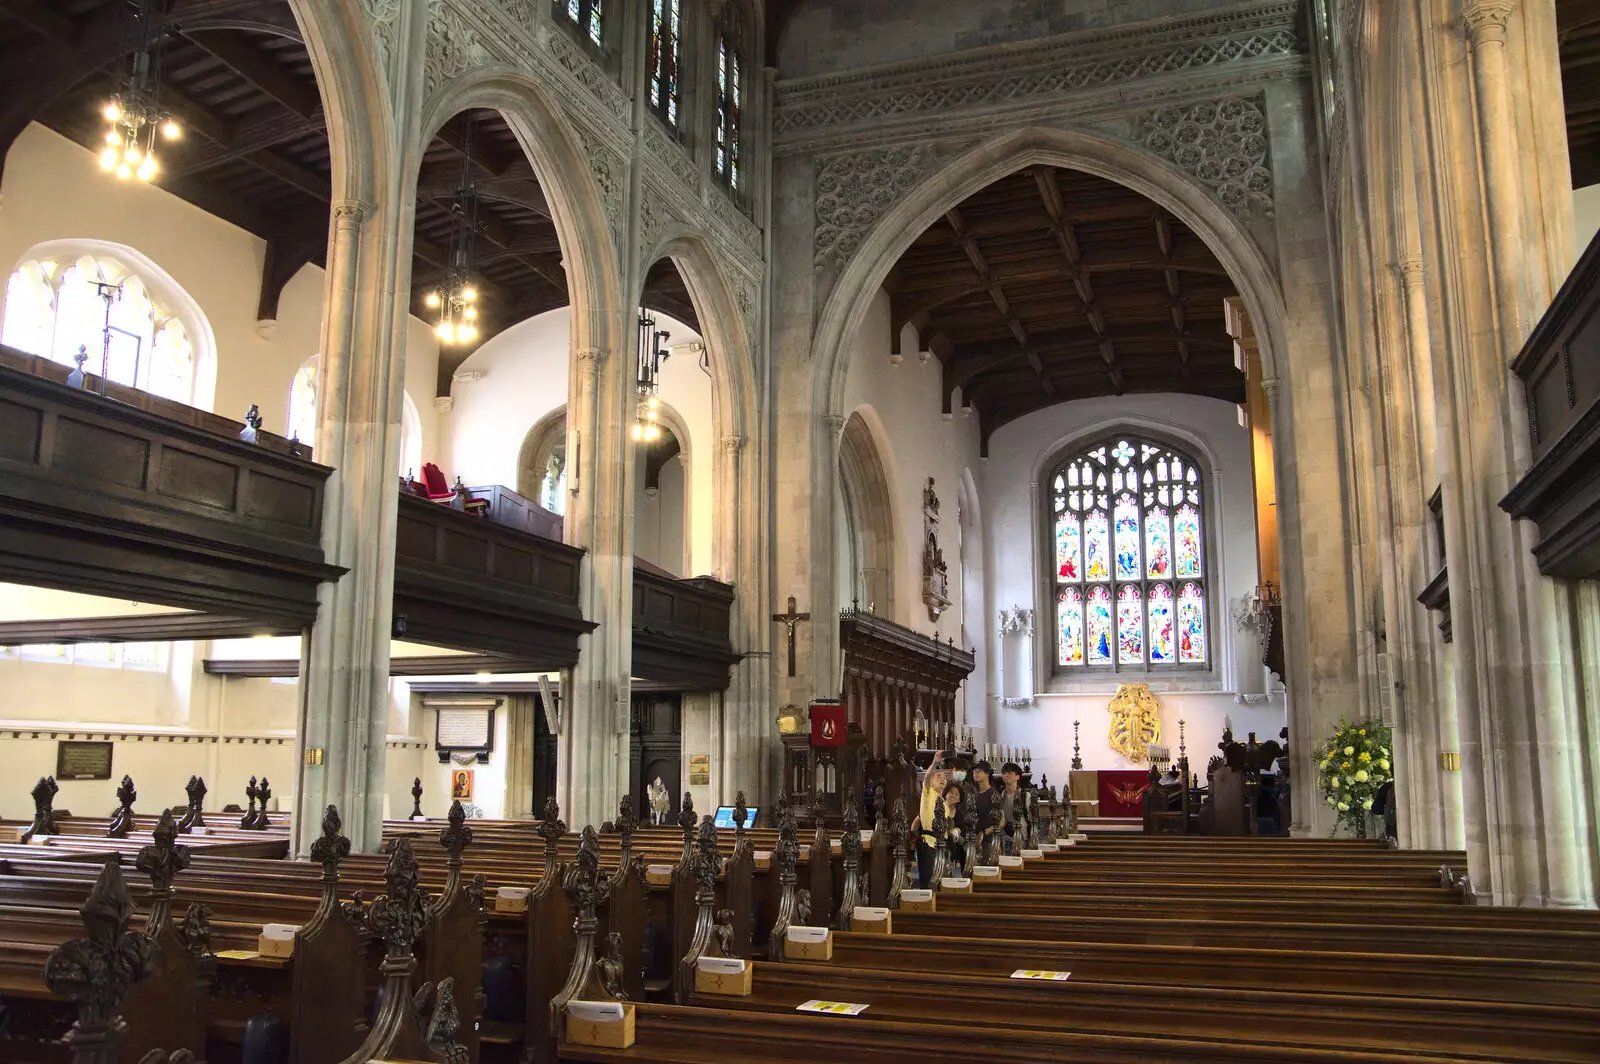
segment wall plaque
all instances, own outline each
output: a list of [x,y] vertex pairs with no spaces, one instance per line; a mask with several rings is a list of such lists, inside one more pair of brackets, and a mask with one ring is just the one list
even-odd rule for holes
[[689,758],[689,786],[702,786],[709,785],[710,779],[709,765],[710,759],[708,754],[691,754]]
[[110,780],[112,771],[112,754],[113,742],[59,741],[55,778],[59,780]]
[[442,763],[448,761],[453,753],[460,751],[471,751],[480,763],[486,763],[493,748],[495,710],[492,706],[476,705],[435,705],[436,717],[435,749]]

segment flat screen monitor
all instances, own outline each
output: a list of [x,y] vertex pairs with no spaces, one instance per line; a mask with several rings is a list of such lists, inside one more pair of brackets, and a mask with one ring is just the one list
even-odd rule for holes
[[[736,826],[734,822],[734,806],[719,806],[715,814],[714,821],[715,827],[719,829],[734,829]],[[745,822],[745,828],[752,828],[759,808],[753,806],[747,808],[747,816]]]

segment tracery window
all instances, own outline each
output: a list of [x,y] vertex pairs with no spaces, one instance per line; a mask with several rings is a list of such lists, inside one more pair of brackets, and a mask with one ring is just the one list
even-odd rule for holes
[[677,129],[679,121],[681,32],[679,0],[651,0],[652,11],[649,48],[649,68],[648,72],[649,104],[652,111],[671,128]]
[[[315,446],[319,414],[319,384],[318,379],[320,356],[314,355],[303,363],[292,378],[286,420],[286,434],[292,439]],[[413,479],[421,472],[421,432],[420,417],[408,393],[402,392],[401,442],[398,469],[400,475]]]
[[1195,461],[1165,444],[1124,436],[1101,440],[1063,461],[1050,476],[1050,513],[1056,612],[1056,669],[1060,672],[1205,666],[1208,662],[1207,575],[1204,546],[1203,477]]
[[740,117],[742,98],[739,57],[736,43],[730,34],[724,33],[718,35],[717,70],[717,122],[715,172],[718,179],[731,188],[738,189],[741,183],[740,162]]
[[0,342],[75,368],[80,350],[86,355],[84,371],[99,374],[103,364],[108,380],[188,404],[194,403],[195,349],[187,328],[168,308],[153,298],[144,280],[111,257],[85,255],[70,262],[38,259],[25,262],[8,280],[4,321],[0,328]]
[[596,49],[602,46],[603,14],[603,0],[554,0],[554,7],[557,17],[564,20],[576,29],[581,38]]

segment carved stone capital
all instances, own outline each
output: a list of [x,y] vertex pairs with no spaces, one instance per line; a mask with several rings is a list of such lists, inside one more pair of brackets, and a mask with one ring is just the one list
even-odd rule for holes
[[592,387],[597,383],[600,372],[606,359],[606,354],[602,349],[595,347],[580,348],[574,353],[586,382]]
[[1404,286],[1410,288],[1420,284],[1423,278],[1424,266],[1423,260],[1418,256],[1408,256],[1393,262],[1392,267],[1400,276]]
[[748,442],[748,437],[741,435],[730,435],[722,438],[721,442],[724,452],[730,456],[736,458],[742,454]]
[[847,418],[839,414],[824,414],[822,419],[830,434],[831,441],[837,445],[842,436]]
[[1514,0],[1468,0],[1464,7],[1463,19],[1470,43],[1475,50],[1488,42],[1504,44],[1509,20],[1515,6]]
[[334,203],[332,207],[335,228],[344,231],[357,231],[363,223],[370,208],[367,204],[356,200],[342,200]]
[[1280,390],[1281,380],[1276,377],[1263,377],[1260,382],[1261,389],[1270,402],[1276,398]]
[[445,415],[451,413],[453,409],[454,401],[453,396],[447,395],[442,396],[435,396],[433,400],[434,409],[438,415]]

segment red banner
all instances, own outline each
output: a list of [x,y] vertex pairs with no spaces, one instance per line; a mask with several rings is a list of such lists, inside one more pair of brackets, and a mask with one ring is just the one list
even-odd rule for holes
[[1098,777],[1099,816],[1104,817],[1139,817],[1143,815],[1143,795],[1148,786],[1148,772],[1139,770],[1099,770]]
[[811,730],[810,745],[814,747],[843,746],[846,742],[846,706],[840,703],[813,703],[810,707]]

